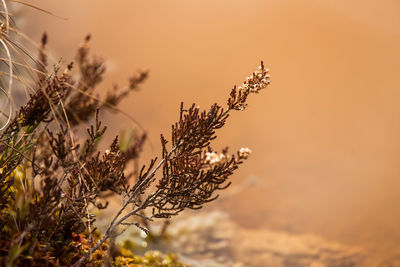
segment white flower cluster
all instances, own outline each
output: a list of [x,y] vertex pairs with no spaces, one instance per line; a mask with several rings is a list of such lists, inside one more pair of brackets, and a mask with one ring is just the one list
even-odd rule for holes
[[247,159],[250,154],[252,153],[251,149],[250,149],[246,147],[247,148],[241,148],[239,151],[239,157],[245,159]]
[[259,71],[257,71],[250,76],[246,78],[246,81],[237,89],[242,90],[248,90],[249,92],[256,93],[268,86],[270,82],[270,75],[268,74],[269,70],[268,69],[264,69],[263,66],[259,66]]
[[205,162],[212,165],[219,163],[222,161],[223,161],[227,158],[226,157],[223,153],[218,154],[215,152],[207,152],[206,155]]

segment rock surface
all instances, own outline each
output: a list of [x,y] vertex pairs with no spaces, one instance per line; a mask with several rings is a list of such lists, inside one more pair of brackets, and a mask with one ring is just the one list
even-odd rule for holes
[[336,267],[364,266],[364,253],[360,248],[346,246],[335,242],[330,242],[310,234],[297,235],[284,232],[271,231],[267,229],[246,229],[240,227],[230,220],[226,214],[221,212],[210,212],[212,213],[190,214],[171,225],[169,232],[173,237],[172,246],[195,266],[255,266],[266,267],[271,266],[275,267],[286,266]]

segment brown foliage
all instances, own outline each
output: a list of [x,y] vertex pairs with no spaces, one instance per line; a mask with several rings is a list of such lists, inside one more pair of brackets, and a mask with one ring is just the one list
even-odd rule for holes
[[[146,232],[147,222],[157,218],[171,218],[186,209],[198,209],[217,198],[216,192],[229,186],[228,178],[248,156],[248,152],[238,152],[229,156],[227,148],[219,154],[211,150],[211,143],[216,137],[216,131],[225,125],[231,110],[244,110],[249,93],[257,93],[269,84],[268,72],[261,63],[260,70],[247,79],[241,87],[232,89],[226,109],[215,103],[207,110],[201,110],[193,104],[187,110],[182,103],[178,122],[172,125],[171,139],[169,143],[161,134],[162,155],[140,169],[127,174],[127,163],[132,160],[137,162],[146,139],[146,133],[135,135],[128,146],[123,151],[117,135],[105,153],[98,152],[97,145],[107,129],[100,124],[99,109],[106,108],[117,110],[115,106],[131,92],[136,90],[149,74],[142,70],[130,78],[126,88],[113,87],[103,99],[96,95],[96,90],[103,78],[105,71],[104,60],[90,56],[89,42],[90,36],[86,37],[77,54],[74,67],[72,62],[65,67],[59,64],[48,72],[48,61],[45,49],[48,37],[44,33],[36,62],[37,76],[34,82],[34,92],[27,103],[21,107],[1,134],[0,159],[0,263],[68,266],[74,263],[79,266],[107,241],[133,224]],[[94,210],[107,208],[106,197],[114,194],[121,196],[122,206],[95,245]],[[87,237],[90,251],[86,253],[75,245],[74,237],[84,233]],[[95,122],[87,129],[88,136],[80,139],[76,132],[90,122],[93,117]],[[131,186],[128,179],[133,176],[135,181]],[[77,71],[77,79],[72,78],[73,71]]]

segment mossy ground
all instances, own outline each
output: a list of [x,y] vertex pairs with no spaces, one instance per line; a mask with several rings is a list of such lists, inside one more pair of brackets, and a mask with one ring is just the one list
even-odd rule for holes
[[[178,255],[173,253],[165,253],[165,254],[158,250],[149,250],[144,253],[144,255],[137,255],[135,252],[136,244],[128,240],[123,241],[121,246],[117,246],[113,249],[114,259],[110,260],[108,255],[110,251],[108,243],[103,244],[101,248],[92,254],[94,255],[83,264],[90,267],[102,267],[106,262],[112,264],[112,266],[147,266],[178,267],[191,266],[186,264],[180,260]],[[71,245],[73,247],[80,247],[80,255],[88,252],[90,247],[87,234],[76,235],[75,240]],[[97,234],[98,235],[92,236],[93,239],[97,239],[101,236]]]

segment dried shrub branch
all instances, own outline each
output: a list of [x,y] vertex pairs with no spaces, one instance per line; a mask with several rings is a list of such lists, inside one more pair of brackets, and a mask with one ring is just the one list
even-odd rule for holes
[[[214,195],[214,191],[226,189],[231,184],[226,182],[228,178],[249,155],[249,149],[242,149],[229,157],[227,148],[219,155],[211,160],[213,153],[209,143],[216,138],[215,131],[224,126],[231,110],[243,110],[247,105],[247,96],[251,93],[257,93],[269,84],[269,77],[268,72],[261,61],[260,70],[256,72],[244,82],[243,86],[237,90],[235,86],[228,100],[228,107],[224,110],[217,104],[212,105],[208,111],[202,111],[193,104],[189,109],[185,110],[182,102],[179,121],[172,126],[171,142],[172,146],[171,150],[167,150],[167,140],[161,134],[162,158],[156,166],[156,159],[152,159],[148,167],[143,166],[136,184],[124,193],[122,206],[109,225],[103,236],[95,246],[73,266],[78,266],[93,253],[109,238],[116,232],[116,228],[121,225],[130,225],[125,222],[133,216],[143,216],[140,212],[148,208],[152,208],[152,216],[145,219],[158,218],[169,218],[178,214],[185,209],[200,209],[203,204],[215,200],[219,195]],[[157,180],[156,175],[161,168],[162,173],[155,190],[147,195],[144,200],[138,201],[140,196],[144,195],[152,183]],[[132,224],[147,232],[145,228],[134,222]],[[127,208],[131,207],[130,211],[123,215]]]

